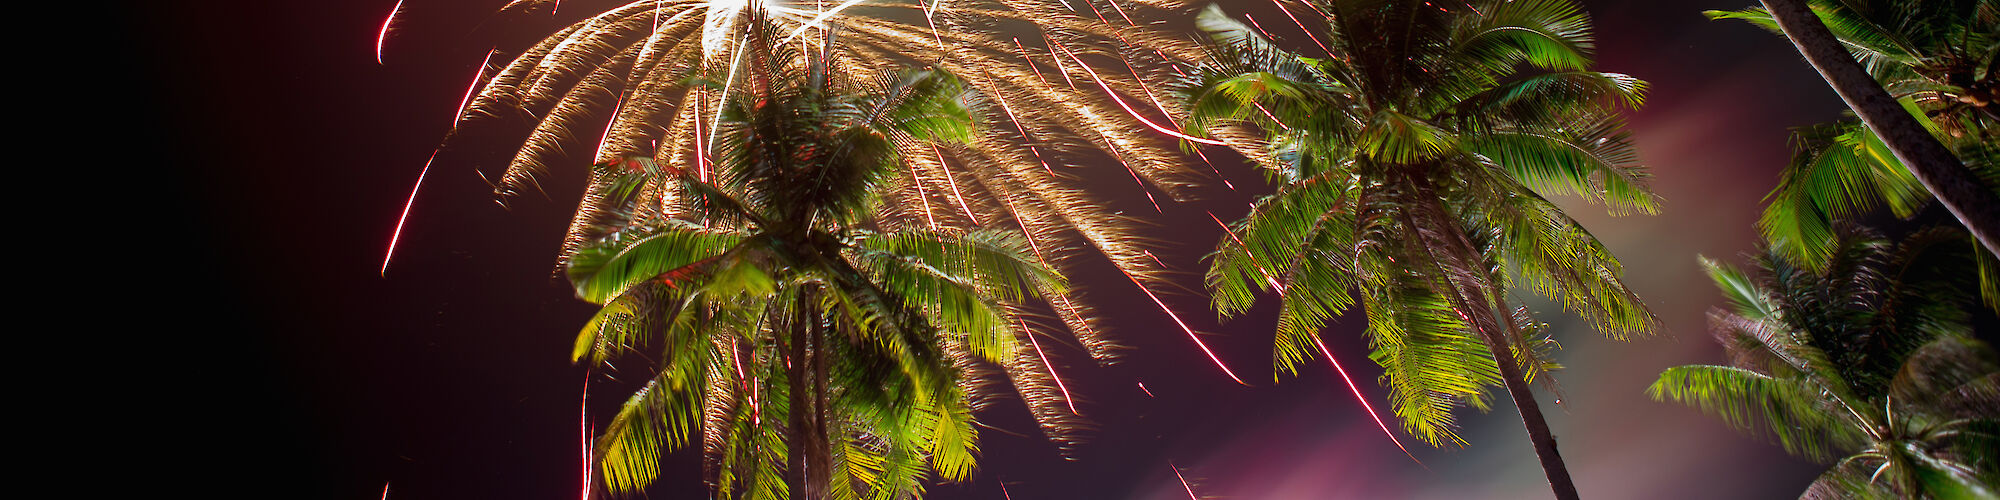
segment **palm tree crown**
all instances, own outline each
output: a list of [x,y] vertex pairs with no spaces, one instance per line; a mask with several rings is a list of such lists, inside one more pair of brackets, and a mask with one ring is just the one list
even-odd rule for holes
[[1965,236],[1947,228],[1920,231],[1893,245],[1866,231],[1842,225],[1834,260],[1821,272],[1803,268],[1775,252],[1761,255],[1751,273],[1704,258],[1702,263],[1730,303],[1709,313],[1711,329],[1730,357],[1729,366],[1691,365],[1666,369],[1648,390],[1655,399],[1681,402],[1717,416],[1739,429],[1769,433],[1790,453],[1819,461],[1840,460],[1808,488],[1803,498],[1994,498],[1991,490],[2000,468],[1992,456],[2000,447],[2000,366],[1992,349],[1969,336],[1970,281],[1963,272],[1974,249],[1955,243]]
[[1589,71],[1591,39],[1588,17],[1568,0],[1532,0],[1439,7],[1415,2],[1339,1],[1322,3],[1332,22],[1325,57],[1303,57],[1285,51],[1211,10],[1201,21],[1220,41],[1216,65],[1193,90],[1191,133],[1215,133],[1260,162],[1280,186],[1232,227],[1236,240],[1221,243],[1207,279],[1225,316],[1247,310],[1260,290],[1275,290],[1283,298],[1275,357],[1286,372],[1310,357],[1321,326],[1359,300],[1368,318],[1367,334],[1405,429],[1433,444],[1460,443],[1452,412],[1462,404],[1486,409],[1488,387],[1505,384],[1520,408],[1560,497],[1575,495],[1526,384],[1552,368],[1537,323],[1509,304],[1508,291],[1524,286],[1555,300],[1614,338],[1649,331],[1655,318],[1620,281],[1618,261],[1591,235],[1543,195],[1577,194],[1624,212],[1656,209],[1614,108],[1641,104],[1645,83],[1626,75]]
[[971,136],[964,85],[946,73],[931,71],[889,73],[857,82],[814,53],[766,44],[773,34],[765,26],[750,42],[761,65],[747,77],[749,90],[726,102],[718,124],[713,176],[640,157],[599,165],[606,202],[624,207],[633,197],[658,195],[647,187],[673,183],[677,196],[661,202],[688,216],[652,218],[607,229],[608,235],[580,247],[567,268],[580,297],[605,305],[580,333],[574,355],[597,362],[632,354],[655,361],[660,370],[623,405],[596,445],[606,485],[615,491],[635,490],[656,478],[659,454],[701,436],[712,485],[720,496],[732,498],[895,498],[921,494],[926,478],[968,479],[977,449],[972,414],[989,392],[977,370],[995,363],[1020,380],[1039,366],[1017,339],[1031,334],[1018,309],[1032,299],[1065,291],[1060,276],[1034,259],[1020,235],[997,231],[934,230],[885,226],[881,187],[903,176],[902,142],[954,142]]

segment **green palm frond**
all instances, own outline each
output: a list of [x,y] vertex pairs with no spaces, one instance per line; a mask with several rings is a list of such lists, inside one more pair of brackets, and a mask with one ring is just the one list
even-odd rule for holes
[[1689,405],[1722,419],[1731,426],[1745,432],[1773,436],[1788,453],[1818,460],[1832,459],[1839,450],[1852,449],[1864,440],[1854,430],[1852,421],[1834,418],[1840,413],[1826,411],[1819,389],[1797,380],[1781,379],[1734,367],[1689,365],[1669,368],[1646,390],[1657,401],[1670,400]]

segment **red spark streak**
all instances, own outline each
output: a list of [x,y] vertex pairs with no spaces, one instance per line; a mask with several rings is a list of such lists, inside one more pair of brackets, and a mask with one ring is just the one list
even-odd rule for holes
[[1081,415],[1074,405],[1074,401],[1062,380],[1054,369],[1048,358],[1035,338],[1035,332],[1022,321],[1017,318],[1017,322],[1022,328],[1046,368],[1055,382],[1062,394],[1066,404],[1073,414]]
[[1121,17],[1122,17],[1127,21],[1129,25],[1136,27],[1136,24],[1115,0],[1108,0],[1108,3],[1116,9]]
[[1362,405],[1369,415],[1388,438],[1411,459],[1422,465],[1393,434],[1393,433],[1379,417],[1343,368],[1320,339],[1315,335],[1314,340],[1317,347],[1341,377],[1355,397]]
[[386,277],[386,269],[389,265],[412,207],[429,169],[439,151],[435,148],[421,171],[392,234],[392,238],[388,246],[383,263],[379,272],[382,277]]
[[1052,58],[1057,66],[1058,72],[1062,74],[1067,84],[1071,89],[1075,90],[1075,83],[1071,78],[1067,70],[1063,65],[1061,57],[1057,53],[1053,41],[1044,37],[1045,41],[1049,43],[1049,48]]
[[1146,387],[1142,382],[1138,382],[1137,385],[1144,393],[1150,397],[1156,397]]
[[386,481],[381,498],[384,500],[388,499],[389,488],[390,484]]
[[1173,465],[1170,460],[1170,467],[1176,474],[1177,478],[1184,487],[1192,500],[1200,500],[1200,498],[1193,492],[1191,487],[1179,470],[1178,467]]
[[623,99],[625,94],[622,90],[615,104],[610,120],[607,123],[601,135],[600,140],[595,156],[602,156],[605,148],[608,144],[609,133],[617,122],[618,115],[622,110]]
[[1111,151],[1113,155],[1129,173],[1145,194],[1158,213],[1163,213],[1163,211],[1155,198],[1136,172],[1122,156],[1106,136],[1105,141],[1107,145],[1107,149]]
[[999,480],[996,476],[996,482],[999,483],[1003,493],[1003,498],[1006,500],[1011,500],[1011,496],[1006,487],[1004,481]]
[[1163,268],[1168,267],[1162,260],[1148,250],[1143,250],[1141,251],[1154,260],[1159,265]]
[[1003,94],[996,89],[993,94],[1000,103],[1012,122],[1016,125],[1017,131],[1022,135],[1024,143],[1030,150],[1047,172],[1053,173],[1052,169],[1046,162],[1040,154],[1038,148],[1034,147],[1032,137],[1028,134],[1018,118],[1011,109]]
[[386,41],[386,35],[396,16],[400,11],[403,1],[399,0],[392,9],[391,13],[386,17],[378,34],[378,39],[376,47],[376,56],[378,65],[383,65],[383,47]]
[[918,177],[917,166],[913,163],[909,166],[912,177],[912,183],[919,192],[919,198],[924,208],[924,214],[928,222],[929,227],[934,231],[938,230],[934,215],[933,210],[928,202],[928,196],[922,185],[922,179]]
[[1128,273],[1124,274],[1151,299],[1186,333],[1211,361],[1233,380],[1241,385],[1250,386],[1233,373],[1205,343],[1160,299],[1144,285]]
[[452,122],[452,127],[454,131],[459,122],[463,118],[466,107],[469,103],[470,98],[478,87],[483,77],[484,73],[491,61],[492,56],[496,53],[497,47],[491,48],[483,60],[474,78],[468,86],[467,90],[461,102],[456,109],[457,111]]
[[[1246,256],[1250,250],[1247,246],[1233,231],[1230,227],[1211,212],[1207,212],[1215,222],[1223,228],[1228,236],[1246,251]],[[1283,285],[1275,279],[1271,273],[1253,260],[1252,261],[1253,265],[1257,267],[1259,271],[1265,278],[1275,291],[1281,295],[1285,294],[1285,289]]]
[[1024,60],[1037,76],[1040,81],[1045,85],[1049,84],[1047,80],[1039,70],[1038,66],[1034,64],[1032,60],[1025,51],[1025,47],[1018,39],[1018,37],[1014,37],[1013,40],[1016,44],[1019,51]]
[[582,461],[582,473],[581,500],[589,500],[590,494],[590,485],[592,481],[591,466],[591,452],[589,442],[589,437],[591,433],[587,415],[587,408],[589,377],[590,373],[586,372],[580,406],[580,445]]
[[1330,57],[1332,57],[1331,50],[1318,39],[1316,35],[1285,7],[1282,0],[1272,0],[1281,10],[1290,19],[1318,46]]
[[1104,79],[1067,48],[1062,48],[1063,52],[1093,77],[1110,98],[1137,120],[1148,127],[1174,137],[1198,143],[1216,145],[1226,145],[1222,142],[1214,140],[1190,136],[1162,126],[1144,117],[1133,108],[1105,83]]
[[952,186],[952,191],[956,200],[973,224],[976,226],[980,224],[979,220],[969,208],[964,199],[955,180],[952,175],[949,166],[937,145],[933,143],[933,149],[940,163],[941,169],[945,172],[948,182]]

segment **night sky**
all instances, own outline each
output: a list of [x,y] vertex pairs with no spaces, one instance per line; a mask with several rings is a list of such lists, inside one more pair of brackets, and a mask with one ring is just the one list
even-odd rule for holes
[[[133,168],[154,208],[149,262],[175,287],[152,288],[154,318],[190,333],[150,336],[138,346],[181,354],[147,364],[161,389],[149,405],[169,468],[184,450],[207,450],[229,457],[185,466],[191,475],[231,479],[228,495],[320,499],[376,498],[389,482],[393,499],[575,497],[579,483],[578,400],[585,369],[567,361],[575,331],[593,310],[551,274],[553,258],[581,185],[581,169],[561,170],[504,210],[475,171],[498,172],[522,129],[498,121],[469,128],[437,157],[387,277],[378,276],[383,250],[419,170],[450,127],[450,116],[488,47],[517,48],[608,3],[573,0],[556,16],[491,16],[501,0],[410,0],[378,66],[373,51],[378,27],[395,0],[296,2],[142,2],[127,11],[126,50],[137,54],[126,114],[145,126],[130,146],[148,160]],[[1543,307],[1563,343],[1562,406],[1544,391],[1543,404],[1582,494],[1594,499],[1795,497],[1820,469],[1682,406],[1652,402],[1642,391],[1665,366],[1722,361],[1705,328],[1704,311],[1721,300],[1696,265],[1696,254],[1733,258],[1752,247],[1758,203],[1788,156],[1787,128],[1837,118],[1841,104],[1782,39],[1741,23],[1709,22],[1700,10],[1744,7],[1750,0],[1585,2],[1596,19],[1602,70],[1628,73],[1651,82],[1651,98],[1630,122],[1665,204],[1663,215],[1615,217],[1575,199],[1567,206],[1624,261],[1629,283],[1667,323],[1653,338],[1613,343]],[[1078,276],[1118,340],[1133,347],[1121,364],[1098,368],[1075,346],[1054,347],[1057,364],[1095,429],[1068,461],[1041,438],[1018,400],[985,410],[981,468],[971,483],[935,486],[930,499],[1015,498],[1187,498],[1170,462],[1207,498],[1546,498],[1549,492],[1513,408],[1501,393],[1492,414],[1465,414],[1465,449],[1429,449],[1402,435],[1425,466],[1414,464],[1383,437],[1324,363],[1274,384],[1270,376],[1271,306],[1219,324],[1199,292],[1202,257],[1222,235],[1203,212],[1240,216],[1259,175],[1236,163],[1223,172],[1247,192],[1204,187],[1200,201],[1173,204],[1156,216],[1132,183],[1095,182],[1114,209],[1146,214],[1159,224],[1157,254],[1183,274],[1186,291],[1166,297],[1254,387],[1232,384],[1141,294],[1101,260]],[[1378,408],[1387,405],[1361,338],[1358,313],[1326,334],[1331,346]],[[706,499],[695,449],[671,456],[650,498]],[[606,417],[631,386],[600,378],[592,383],[592,414]],[[1261,0],[1222,4],[1260,17],[1277,15]]]

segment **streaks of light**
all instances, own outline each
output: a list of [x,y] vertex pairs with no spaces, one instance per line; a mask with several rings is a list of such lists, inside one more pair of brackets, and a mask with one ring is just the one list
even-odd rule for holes
[[[1227,224],[1222,221],[1211,212],[1207,214],[1224,230],[1227,235],[1248,253],[1250,250],[1247,246],[1233,231]],[[1255,265],[1266,280],[1278,294],[1283,295],[1285,292],[1285,287],[1275,279],[1273,275],[1259,264],[1252,260],[1253,265]]]
[[579,417],[581,434],[580,441],[582,476],[580,496],[580,500],[589,500],[590,494],[590,486],[593,480],[592,475],[590,441],[591,431],[587,414],[587,407],[590,372],[586,371],[580,405]]
[[1046,172],[1053,173],[1052,169],[1042,156],[1039,150],[1033,143],[1033,138],[1027,132],[1007,101],[1003,93],[996,90],[992,93],[1001,105],[1003,110],[1022,136],[1024,143]]
[[378,38],[375,53],[378,65],[384,64],[383,59],[383,48],[385,44],[387,33],[400,10],[403,4],[403,0],[399,0],[385,19],[378,34]]
[[1179,132],[1162,126],[1146,118],[1126,102],[1091,68],[1067,48],[1063,46],[1062,51],[1094,78],[1100,86],[1112,100],[1138,121],[1152,129],[1174,137],[1198,143],[1216,145],[1225,145],[1225,142],[1191,136]]
[[1073,414],[1081,415],[1075,407],[1074,400],[1035,337],[1035,332],[1025,324],[1025,322],[1017,318],[1017,322],[1021,327],[1023,332],[1029,339],[1038,356],[1061,392],[1065,403]]
[[1105,143],[1108,151],[1112,153],[1114,157],[1128,172],[1139,186],[1158,213],[1164,213],[1151,191],[1131,166],[1124,158],[1113,143],[1106,136]]
[[387,500],[389,491],[390,484],[389,482],[385,482],[381,498],[383,500]]
[[1048,85],[1048,81],[1039,69],[1038,65],[1034,64],[1032,60],[1028,55],[1023,44],[1019,41],[1018,37],[1012,37],[1013,41],[1017,45],[1017,49],[1022,57],[1023,62],[1035,73],[1037,77],[1044,85]]
[[1143,392],[1149,397],[1155,397],[1145,385],[1142,380],[1137,383],[1138,388]]
[[1318,337],[1314,336],[1314,343],[1341,377],[1355,397],[1387,437],[1411,459],[1421,465],[1421,461],[1416,459],[1380,418],[1341,365],[1337,361],[1330,351]]
[[386,277],[386,270],[392,259],[415,199],[420,190],[428,171],[440,150],[434,149],[421,171],[419,177],[415,183],[403,209],[393,232],[379,273],[381,277]]
[[1180,482],[1188,494],[1191,500],[1201,500],[1192,490],[1191,486],[1187,481],[1177,466],[1173,465],[1171,461],[1169,463],[1170,467],[1175,473]]
[[932,147],[940,163],[940,167],[946,174],[948,183],[951,186],[954,197],[970,221],[976,226],[980,224],[979,220],[967,204],[951,172],[950,166],[946,161],[939,147],[933,142]]
[[1289,18],[1318,46],[1330,57],[1333,55],[1330,49],[1308,28],[1294,15],[1285,6],[1282,0],[1272,0],[1288,18]]
[[1226,365],[1197,335],[1192,328],[1188,326],[1160,299],[1143,284],[1128,273],[1124,274],[1175,322],[1203,352],[1206,356],[1230,378],[1241,385],[1250,386],[1231,371]]
[[471,102],[472,96],[484,78],[485,73],[491,62],[492,57],[497,51],[497,46],[489,50],[462,98],[461,102],[457,107],[452,123],[452,128],[455,132],[459,122],[463,119],[467,105]]

